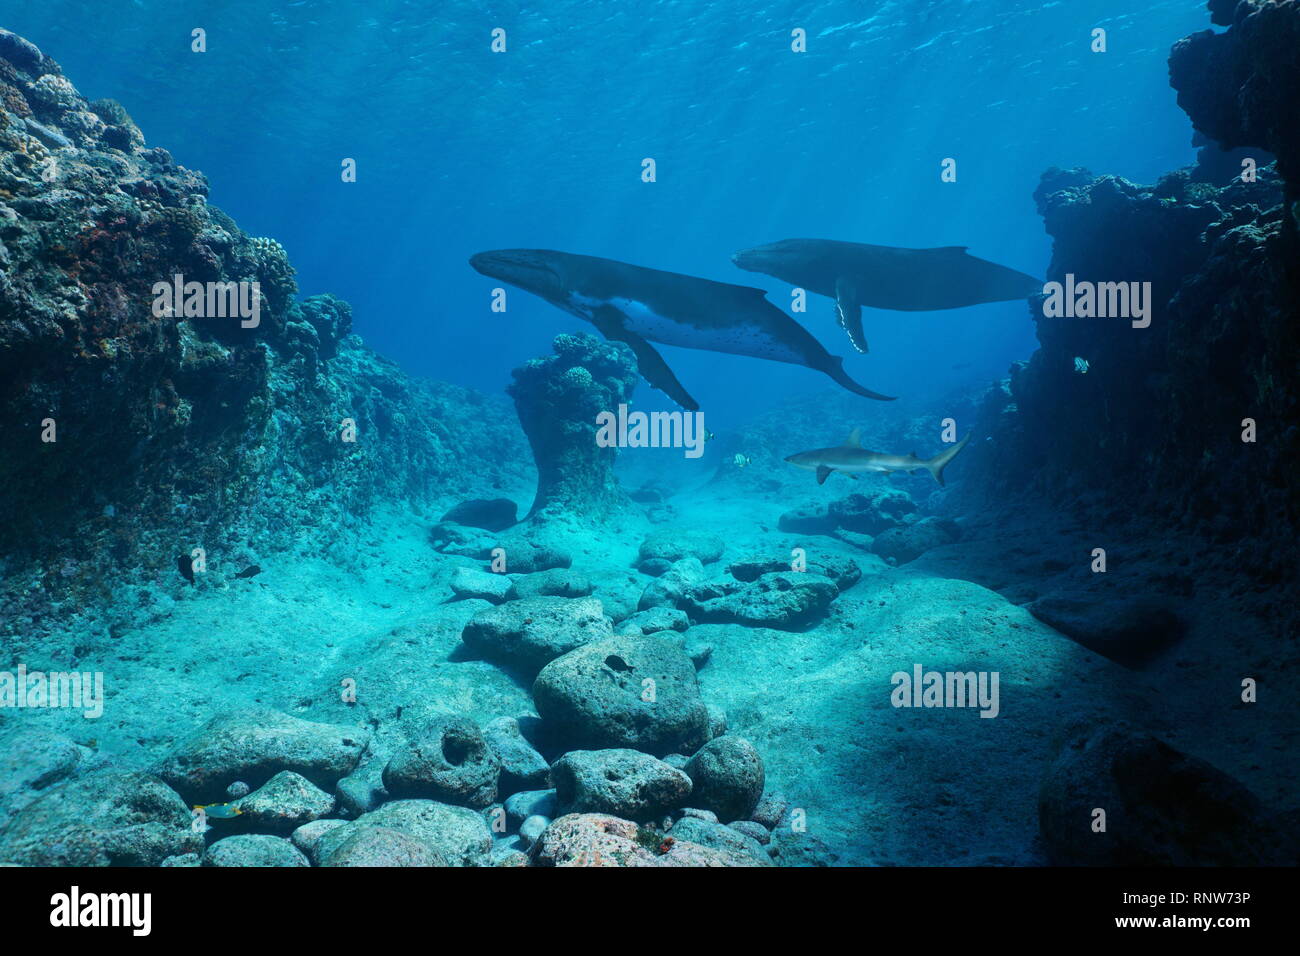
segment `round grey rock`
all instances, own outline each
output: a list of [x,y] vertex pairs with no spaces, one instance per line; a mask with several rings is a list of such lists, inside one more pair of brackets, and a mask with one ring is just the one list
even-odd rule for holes
[[563,745],[559,749],[591,749],[630,748],[657,755],[675,752],[693,753],[707,738],[710,717],[700,696],[694,666],[676,642],[652,635],[643,637],[613,636],[584,645],[552,661],[541,670],[533,686],[534,703],[549,733]]
[[751,743],[741,737],[724,735],[709,742],[692,757],[685,770],[693,783],[692,804],[714,811],[723,822],[748,818],[758,804],[764,790],[765,776],[763,760]]
[[428,721],[406,745],[396,751],[383,772],[384,788],[394,797],[420,797],[480,809],[487,807],[496,801],[498,781],[501,767],[500,760],[474,722],[465,717],[441,716]]

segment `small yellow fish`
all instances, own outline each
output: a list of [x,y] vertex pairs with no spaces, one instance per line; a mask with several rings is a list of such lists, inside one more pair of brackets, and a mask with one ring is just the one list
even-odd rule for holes
[[744,468],[751,463],[752,459],[742,454],[738,453],[733,456],[733,463],[739,468]]
[[202,812],[208,819],[228,819],[242,814],[242,809],[235,803],[224,803],[226,804],[198,805],[192,809]]

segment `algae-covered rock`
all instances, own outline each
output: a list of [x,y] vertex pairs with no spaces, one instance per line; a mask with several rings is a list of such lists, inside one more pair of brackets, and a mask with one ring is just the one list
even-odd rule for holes
[[718,560],[725,551],[725,542],[715,535],[688,529],[661,529],[652,533],[643,540],[639,548],[638,567],[647,573],[658,573],[680,560],[690,557],[695,558],[705,565]]
[[513,580],[517,595],[521,598],[548,596],[568,598],[578,598],[590,595],[594,589],[592,583],[586,575],[569,568],[553,568],[546,570],[518,576]]

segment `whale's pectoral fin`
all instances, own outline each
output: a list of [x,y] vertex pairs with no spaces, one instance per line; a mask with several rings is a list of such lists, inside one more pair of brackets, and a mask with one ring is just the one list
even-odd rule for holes
[[824,465],[820,465],[817,469],[816,474],[816,478],[819,485],[824,484],[827,478],[833,470]]
[[622,342],[629,346],[636,357],[640,374],[651,386],[663,392],[672,400],[688,411],[698,411],[699,405],[683,387],[662,357],[650,343],[625,327],[626,316],[614,306],[604,305],[594,310],[592,322],[607,340]]
[[853,347],[861,354],[869,351],[862,324],[861,303],[857,290],[853,282],[843,277],[836,279],[836,310],[838,322],[841,328],[845,330]]

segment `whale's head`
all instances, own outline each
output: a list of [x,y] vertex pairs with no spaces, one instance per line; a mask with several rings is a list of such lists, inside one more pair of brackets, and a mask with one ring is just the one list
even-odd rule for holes
[[798,246],[801,240],[783,240],[742,250],[732,255],[733,264],[746,271],[757,272],[780,277],[791,264],[793,254],[798,252]]
[[566,299],[569,289],[563,275],[563,265],[559,254],[547,250],[525,249],[483,251],[469,258],[469,264],[481,274],[507,283],[552,301]]

